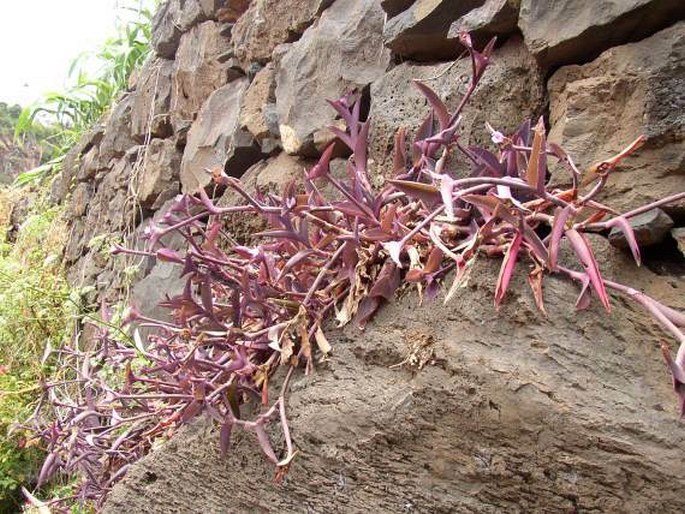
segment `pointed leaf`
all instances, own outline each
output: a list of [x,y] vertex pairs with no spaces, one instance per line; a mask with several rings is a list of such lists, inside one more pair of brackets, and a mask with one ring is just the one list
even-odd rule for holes
[[443,130],[448,127],[450,117],[446,107],[442,101],[432,89],[418,80],[413,80],[414,84],[426,98],[433,109],[439,123],[440,129]]
[[394,262],[390,260],[386,260],[374,284],[369,292],[369,296],[374,297],[381,297],[389,301],[393,299],[395,293],[401,282],[400,271]]
[[321,156],[318,162],[311,169],[306,176],[311,180],[316,179],[328,175],[330,169],[329,167],[331,158],[335,147],[335,143],[331,143],[324,151]]
[[544,122],[541,116],[534,129],[534,134],[531,154],[530,154],[526,176],[527,183],[541,194],[544,192],[544,187],[546,175],[546,143]]
[[393,170],[395,175],[406,172],[406,168],[407,164],[406,159],[406,127],[400,127],[395,135],[394,142],[394,149]]
[[474,253],[474,257],[465,262],[457,263],[457,269],[455,275],[454,281],[443,302],[445,305],[450,302],[457,292],[468,284],[472,268],[476,258]]
[[257,435],[258,441],[265,455],[275,464],[279,461],[278,460],[275,454],[266,432],[264,428],[261,424],[257,424],[254,428]]
[[537,264],[535,268],[528,276],[528,282],[533,292],[536,305],[541,313],[546,314],[544,306],[543,294],[542,289],[544,273],[544,269]]
[[575,253],[581,262],[588,276],[590,281],[602,304],[608,312],[611,310],[609,300],[602,277],[588,241],[583,234],[574,229],[570,229],[566,231],[566,235]]
[[508,248],[503,260],[497,282],[495,294],[495,307],[499,309],[500,304],[506,292],[512,276],[523,238],[522,231],[518,231]]
[[561,239],[566,229],[566,224],[573,210],[572,204],[564,208],[557,208],[555,212],[555,216],[548,247],[548,268],[553,271],[556,270],[560,244]]
[[388,180],[395,188],[413,198],[423,201],[429,208],[441,201],[441,194],[439,189],[432,185],[413,181],[397,180]]
[[626,218],[622,216],[618,216],[613,218],[606,223],[606,226],[610,228],[617,227],[622,231],[628,243],[637,266],[641,266],[641,259],[640,252],[634,230]]

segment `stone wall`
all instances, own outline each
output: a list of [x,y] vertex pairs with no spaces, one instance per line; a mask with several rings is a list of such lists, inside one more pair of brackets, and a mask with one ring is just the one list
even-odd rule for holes
[[[506,133],[526,118],[544,115],[550,126],[550,140],[563,144],[581,168],[615,154],[642,133],[648,143],[614,174],[602,202],[623,210],[685,188],[685,23],[681,0],[567,1],[502,0],[170,0],[162,5],[154,21],[154,53],[108,116],[70,152],[53,193],[58,202],[68,202],[73,226],[66,256],[72,282],[95,286],[93,298],[120,299],[128,277],[133,279],[133,300],[144,310],[152,310],[163,294],[179,286],[171,265],[143,259],[133,275],[125,269],[133,261],[107,257],[108,242],[119,237],[142,246],[140,235],[149,221],[162,214],[166,203],[180,192],[191,193],[210,184],[208,170],[218,166],[256,188],[276,188],[311,164],[333,137],[325,127],[340,122],[326,102],[354,88],[361,90],[372,121],[370,167],[377,183],[391,174],[391,149],[395,131],[404,124],[412,131],[428,108],[410,81],[418,77],[434,88],[450,108],[455,108],[470,76],[470,64],[462,59],[457,33],[468,29],[480,45],[495,35],[499,37],[493,60],[461,126],[461,142],[486,142],[485,121]],[[542,394],[550,403],[521,421],[520,431],[541,429],[541,413],[546,407],[561,413],[551,377],[542,389],[537,381],[527,395]],[[635,471],[630,480],[596,489],[588,508],[602,508],[601,496],[640,486],[652,496],[649,479]],[[542,479],[528,506],[535,506],[534,495],[579,478],[563,466]],[[658,446],[683,444],[670,428],[665,432],[645,430],[644,440]],[[580,433],[584,449],[593,438],[591,424],[599,421],[601,398],[596,400]],[[664,208],[670,226],[685,226],[685,203]],[[552,511],[556,500],[568,510],[578,505],[577,495],[560,493],[546,504]],[[633,447],[602,433],[614,447],[602,451],[630,454]],[[482,465],[507,470],[484,450]],[[602,468],[602,459],[586,458],[588,470]],[[535,475],[509,476],[513,483],[535,480]],[[368,503],[399,513],[400,504]],[[539,437],[569,437],[561,428]],[[665,280],[675,288],[685,287],[682,277]],[[685,484],[682,472],[668,487]],[[462,363],[444,373],[464,373]],[[657,492],[635,510],[647,509]],[[513,398],[511,391],[499,395],[504,403]],[[477,494],[463,482],[463,495]],[[381,463],[392,476],[393,461]],[[649,458],[660,459],[670,453],[650,453]],[[449,499],[434,512],[449,510]],[[616,396],[615,409],[628,400]],[[237,229],[249,234],[249,221]],[[508,361],[507,373],[520,364]],[[643,406],[654,397],[638,397]],[[511,506],[502,500],[497,504],[508,511]],[[628,415],[622,423],[638,423]],[[305,439],[315,450],[322,445]],[[353,472],[342,466],[341,477]],[[561,181],[552,168],[551,180]],[[344,163],[344,153],[332,165]],[[614,465],[630,466],[620,459]],[[666,229],[660,237],[672,237]]]
[[[468,29],[480,44],[497,35],[499,42],[493,61],[462,125],[462,142],[486,140],[485,121],[506,132],[528,117],[546,116],[551,126],[550,139],[563,144],[583,167],[613,154],[642,132],[649,138],[646,147],[615,174],[604,200],[614,207],[625,208],[685,188],[685,63],[685,26],[678,0],[633,0],[622,2],[536,2],[532,0],[414,0],[170,0],[162,5],[153,23],[154,54],[144,65],[108,116],[70,152],[54,192],[56,199],[68,202],[73,227],[66,257],[72,282],[97,287],[93,295],[116,300],[127,282],[138,281],[151,272],[156,263],[108,258],[109,243],[118,239],[137,240],[148,220],[179,192],[192,192],[210,181],[206,170],[220,165],[232,177],[256,175],[278,163],[285,175],[296,174],[315,159],[332,137],[325,127],[339,122],[326,102],[356,87],[364,93],[372,120],[371,169],[378,180],[390,173],[389,158],[394,134],[399,126],[415,127],[426,109],[425,99],[410,84],[415,77],[426,81],[454,108],[470,75],[467,61],[450,62],[462,53],[456,38],[459,30]],[[685,205],[670,207],[670,213],[682,224]],[[157,283],[145,289],[141,296],[160,289]]]

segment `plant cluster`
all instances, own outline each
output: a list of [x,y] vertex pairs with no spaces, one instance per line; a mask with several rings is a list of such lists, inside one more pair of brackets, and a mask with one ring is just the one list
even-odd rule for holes
[[38,104],[24,108],[17,121],[15,129],[15,139],[24,136],[37,126],[36,118],[46,121],[54,132],[48,140],[52,147],[52,157],[48,162],[20,174],[17,179],[17,185],[22,185],[42,178],[58,171],[67,152],[78,142],[82,135],[98,122],[116,100],[120,93],[128,87],[128,81],[133,71],[143,63],[150,51],[152,12],[142,7],[123,7],[134,14],[133,18],[118,25],[118,34],[107,39],[95,55],[83,54],[75,59],[70,66],[69,77],[74,82],[66,91],[47,93],[43,101]]
[[20,140],[14,137],[16,126],[23,109],[18,105],[9,105],[0,101],[0,184],[8,184],[15,180],[17,174],[23,170],[35,167],[51,159],[52,155],[52,148],[49,142],[54,134],[54,130],[37,123],[30,124]]
[[[104,305],[102,315],[110,327],[100,327],[94,341],[62,347],[52,354],[69,376],[60,382],[44,384],[45,400],[30,421],[50,449],[38,481],[44,482],[59,470],[82,477],[75,498],[101,504],[114,483],[125,474],[130,465],[182,425],[203,414],[217,422],[221,452],[229,451],[231,435],[238,427],[253,433],[264,455],[275,465],[277,478],[282,478],[296,455],[286,414],[287,388],[295,369],[310,373],[332,350],[323,328],[330,317],[342,325],[353,322],[363,328],[380,306],[407,285],[418,285],[425,298],[436,298],[443,283],[451,279],[445,301],[462,292],[476,258],[503,256],[494,299],[496,307],[504,300],[514,271],[525,267],[537,306],[544,311],[543,281],[550,274],[564,275],[582,286],[576,307],[587,308],[593,296],[609,311],[609,289],[634,298],[682,344],[675,360],[665,346],[664,351],[682,407],[685,396],[685,316],[638,291],[603,277],[586,234],[617,226],[624,231],[639,265],[639,251],[628,219],[651,208],[685,198],[684,192],[621,215],[596,200],[617,164],[641,144],[642,137],[615,157],[599,163],[584,177],[561,147],[547,142],[543,122],[525,122],[509,136],[489,127],[496,151],[465,145],[459,139],[460,116],[490,62],[494,40],[482,52],[474,49],[468,34],[460,37],[473,63],[471,81],[458,107],[452,113],[426,84],[415,82],[432,108],[407,150],[405,129],[397,132],[394,159],[395,178],[378,191],[371,187],[367,169],[369,121],[361,121],[359,97],[351,94],[330,103],[347,125],[347,130],[331,129],[350,150],[346,181],[337,180],[328,169],[334,147],[327,147],[317,164],[303,176],[304,190],[290,182],[280,194],[249,193],[240,182],[215,169],[212,180],[239,193],[243,203],[221,208],[201,189],[196,196],[180,196],[158,225],[149,226],[147,251],[128,250],[116,245],[113,252],[148,256],[177,264],[186,284],[184,292],[165,301],[171,321],[150,319],[132,306],[124,322],[134,323],[133,344],[111,329],[111,316]],[[263,217],[269,229],[254,235],[255,245],[235,244],[222,219],[238,214]],[[571,188],[560,191],[547,184],[548,162],[555,160],[569,172]],[[571,246],[581,272],[561,264],[558,254],[563,239]],[[184,254],[162,244],[170,233],[180,234],[188,244]],[[459,179],[449,167],[457,159],[471,168],[470,176]],[[249,402],[263,406],[258,416],[248,419],[244,405]],[[322,194],[323,184],[335,190],[335,199]],[[155,331],[145,342],[139,334],[142,329]]]
[[[66,237],[65,223],[58,208],[46,208],[37,200],[34,208],[18,229],[15,244],[0,244],[0,512],[16,512],[21,501],[20,485],[35,481],[44,455],[39,441],[31,438],[31,434],[16,428],[17,421],[26,419],[36,406],[42,394],[41,383],[53,372],[41,361],[46,347],[60,347],[66,334],[73,311],[69,301],[69,288],[59,266],[59,260]],[[0,237],[6,239],[10,221],[10,211],[25,191],[10,190],[0,192]]]

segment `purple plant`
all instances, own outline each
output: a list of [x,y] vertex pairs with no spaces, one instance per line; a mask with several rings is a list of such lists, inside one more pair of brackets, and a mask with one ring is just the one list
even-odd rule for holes
[[[161,222],[147,231],[149,249],[141,254],[177,264],[186,283],[183,293],[162,303],[172,314],[172,322],[149,319],[132,307],[125,320],[156,331],[145,343],[135,330],[132,342],[105,325],[88,351],[71,344],[55,352],[63,368],[71,373],[69,380],[45,385],[45,396],[30,422],[50,450],[38,480],[42,484],[58,470],[82,477],[74,499],[102,504],[114,483],[158,441],[170,437],[178,427],[204,413],[220,426],[220,450],[227,453],[236,426],[254,433],[264,455],[275,465],[277,479],[283,478],[296,454],[286,416],[287,388],[296,368],[309,373],[332,351],[323,329],[327,320],[334,317],[341,326],[353,321],[362,329],[385,300],[390,302],[403,284],[420,284],[426,298],[435,298],[448,274],[455,276],[444,301],[456,295],[479,256],[503,256],[494,299],[497,308],[504,300],[517,264],[523,259],[531,270],[528,279],[538,308],[544,312],[542,289],[545,275],[562,274],[582,285],[576,307],[587,308],[593,293],[606,310],[610,310],[609,288],[633,298],[676,337],[681,346],[674,360],[666,344],[662,349],[685,415],[685,316],[642,293],[602,277],[586,234],[618,227],[624,231],[638,266],[640,253],[628,219],[655,207],[685,198],[684,192],[621,215],[595,200],[615,167],[644,141],[641,137],[617,156],[597,164],[588,176],[581,174],[570,157],[556,145],[547,143],[544,124],[525,122],[509,137],[488,126],[497,151],[461,145],[458,132],[461,114],[490,61],[494,40],[481,52],[474,49],[466,33],[459,38],[470,54],[473,70],[470,85],[456,110],[452,113],[426,84],[415,82],[432,107],[407,153],[405,129],[397,132],[394,163],[395,177],[379,190],[371,188],[367,167],[368,121],[361,121],[359,99],[353,93],[330,103],[347,124],[347,130],[331,129],[351,152],[344,183],[331,176],[329,166],[334,146],[328,146],[317,164],[304,176],[304,194],[292,182],[278,195],[247,192],[240,181],[214,171],[213,180],[239,193],[243,204],[219,208],[202,189],[194,196],[180,196]],[[232,244],[224,231],[223,218],[237,213],[264,218],[268,229],[253,236],[258,243],[248,247]],[[572,187],[559,191],[547,185],[548,163],[553,158],[569,171]],[[566,238],[583,270],[579,272],[559,264],[559,247]],[[184,254],[163,247],[160,238],[175,231],[188,243]],[[447,162],[457,157],[466,160],[473,171],[466,179],[451,175]],[[246,419],[244,405],[251,402],[263,406],[255,419]],[[338,200],[328,200],[320,190],[326,182],[338,193]],[[285,376],[274,393],[275,376],[281,368]],[[539,237],[539,227],[549,228],[548,237]],[[109,323],[110,315],[103,306],[102,319]],[[118,246],[116,253],[132,252]]]

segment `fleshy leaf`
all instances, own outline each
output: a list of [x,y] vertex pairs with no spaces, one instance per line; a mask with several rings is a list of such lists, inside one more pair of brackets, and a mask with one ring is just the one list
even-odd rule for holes
[[330,171],[329,167],[331,158],[335,147],[335,143],[331,143],[324,151],[316,165],[313,166],[307,174],[307,177],[311,180],[326,176]]
[[618,216],[613,218],[606,223],[606,227],[618,227],[623,233],[628,243],[637,266],[641,266],[641,259],[640,252],[633,227],[630,224],[624,216]]
[[584,268],[592,285],[605,309],[609,312],[611,309],[609,300],[601,274],[588,241],[583,234],[574,229],[570,229],[566,231],[566,235],[574,251]]
[[534,134],[531,154],[530,155],[526,176],[527,183],[538,191],[538,193],[543,193],[546,175],[546,143],[544,122],[541,116],[534,129]]
[[518,231],[514,237],[505,254],[500,270],[497,282],[495,294],[495,305],[498,310],[501,302],[505,295],[513,273],[523,238],[522,231]]
[[401,180],[388,180],[394,187],[408,195],[409,197],[418,199],[424,202],[429,208],[440,202],[442,198],[440,190],[432,185],[418,182]]
[[448,126],[450,117],[446,107],[442,101],[432,89],[418,80],[414,79],[414,84],[426,98],[433,109],[441,130],[445,130]]
[[393,160],[394,170],[394,174],[396,175],[405,173],[407,164],[406,159],[406,128],[401,126],[395,134],[394,145],[394,156]]
[[536,305],[538,309],[541,313],[546,314],[544,306],[543,292],[542,289],[544,274],[543,268],[538,265],[528,274],[528,282],[533,292]]
[[566,229],[566,224],[572,212],[573,207],[570,205],[564,208],[558,208],[556,211],[548,248],[548,268],[553,271],[557,269],[557,261],[561,239]]

